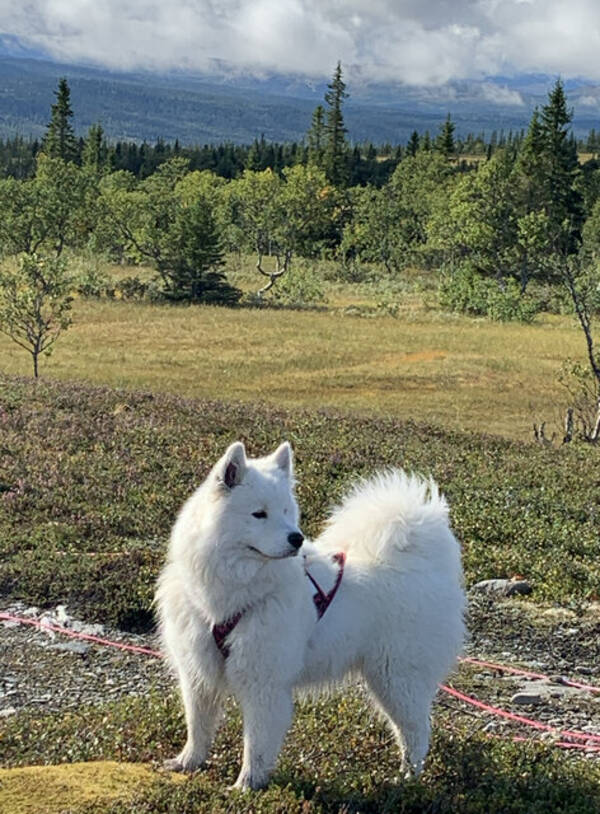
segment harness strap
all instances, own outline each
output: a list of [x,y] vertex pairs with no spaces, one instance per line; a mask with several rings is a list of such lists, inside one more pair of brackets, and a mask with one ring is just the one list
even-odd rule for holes
[[309,572],[305,568],[305,573],[315,588],[316,592],[313,597],[313,601],[316,608],[319,620],[322,617],[334,598],[341,583],[343,576],[346,557],[345,552],[339,552],[333,556],[333,560],[338,564],[338,572],[335,584],[330,591],[326,594]]
[[[309,572],[305,568],[305,573],[313,585],[316,591],[313,597],[313,601],[316,608],[319,620],[321,618],[333,600],[342,581],[346,557],[345,552],[339,552],[333,556],[333,561],[338,564],[338,572],[335,584],[330,591],[326,594]],[[244,614],[244,611],[240,611],[233,616],[221,623],[213,625],[212,630],[213,638],[217,647],[225,660],[229,656],[230,649],[226,642],[227,637],[235,628]]]
[[212,629],[212,634],[216,645],[225,659],[229,656],[230,649],[225,641],[228,636],[235,628],[243,615],[243,611],[237,613],[224,622],[214,625]]

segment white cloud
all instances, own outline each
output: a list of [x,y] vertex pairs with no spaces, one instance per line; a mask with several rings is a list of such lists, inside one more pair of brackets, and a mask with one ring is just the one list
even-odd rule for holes
[[524,106],[525,104],[523,97],[520,93],[505,86],[501,86],[489,83],[483,83],[480,88],[481,94],[485,100],[500,105]]
[[591,107],[596,109],[600,108],[600,98],[590,95],[580,97],[577,101],[577,107],[582,106]]
[[594,0],[439,0],[210,0],[0,0],[0,33],[14,34],[29,44],[46,49],[52,56],[68,61],[93,61],[113,68],[196,69],[203,72],[223,60],[236,69],[252,72],[272,71],[298,73],[313,77],[330,76],[336,61],[341,58],[347,74],[375,80],[396,80],[411,84],[434,85],[457,79],[480,78],[501,73],[538,72],[600,79],[600,17]]

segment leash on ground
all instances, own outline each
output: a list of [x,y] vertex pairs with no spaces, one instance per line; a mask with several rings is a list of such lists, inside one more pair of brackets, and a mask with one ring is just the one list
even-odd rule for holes
[[[600,735],[573,730],[563,730],[483,702],[448,685],[440,685],[440,689],[445,693],[468,705],[475,707],[491,715],[513,721],[553,736],[553,740],[545,742],[558,748],[591,752],[600,752]],[[112,640],[62,627],[43,620],[37,620],[0,612],[0,621],[25,625],[72,638],[87,641],[105,647],[111,647],[130,652],[162,659],[163,655],[160,651],[145,647]],[[551,679],[546,675],[525,670],[513,666],[478,660],[470,657],[460,658],[461,662],[491,669],[537,679]],[[600,687],[576,682],[561,676],[559,683],[593,693],[600,693]],[[528,742],[532,739],[521,736],[511,736],[514,742]],[[489,737],[503,737],[493,734]]]

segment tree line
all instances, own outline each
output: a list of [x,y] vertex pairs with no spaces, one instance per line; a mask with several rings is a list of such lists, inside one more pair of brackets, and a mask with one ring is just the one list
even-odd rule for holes
[[[161,164],[173,157],[182,157],[188,159],[190,171],[209,170],[226,179],[238,178],[245,169],[260,170],[270,168],[279,173],[286,167],[309,162],[319,148],[319,130],[324,123],[325,105],[318,105],[314,113],[311,128],[303,141],[284,143],[267,141],[263,136],[243,145],[225,142],[219,144],[181,145],[177,139],[172,143],[159,139],[153,144],[119,140],[108,143],[101,125],[93,125],[85,137],[73,138],[70,158],[80,165],[85,161],[86,146],[90,141],[99,142],[103,164],[108,171],[127,170],[141,180],[154,173]],[[386,182],[403,157],[414,154],[419,148],[429,150],[435,145],[439,135],[431,135],[426,129],[422,134],[415,130],[406,144],[375,143],[369,142],[344,146],[345,175],[350,186],[371,184],[379,187]],[[525,130],[494,129],[488,136],[485,132],[456,136],[453,131],[450,145],[453,156],[466,163],[479,157],[490,157],[498,149],[518,147],[525,135]],[[12,177],[20,180],[34,176],[38,152],[48,151],[47,137],[43,140],[15,136],[0,140],[0,177]],[[593,128],[586,137],[576,142],[576,150],[594,158],[600,151],[600,133]],[[57,104],[60,115],[67,115],[70,110],[68,81],[63,78],[59,83]],[[441,129],[447,128],[448,119]]]

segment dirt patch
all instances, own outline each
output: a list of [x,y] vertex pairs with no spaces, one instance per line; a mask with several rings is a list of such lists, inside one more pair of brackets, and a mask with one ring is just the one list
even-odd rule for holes
[[[137,792],[142,785],[147,785],[157,781],[159,775],[146,765],[106,761],[99,762],[64,764],[52,766],[34,766],[10,769],[0,769],[0,811],[12,814],[58,814],[68,807],[100,801],[112,802],[118,800],[125,800]],[[173,782],[180,782],[182,778],[173,775]]]

